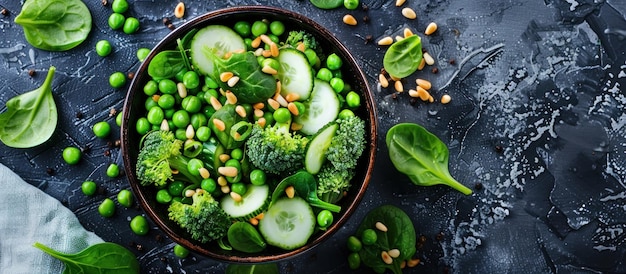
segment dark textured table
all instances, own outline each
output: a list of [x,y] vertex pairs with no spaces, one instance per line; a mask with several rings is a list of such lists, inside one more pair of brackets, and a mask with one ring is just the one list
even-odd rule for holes
[[[370,80],[379,112],[379,149],[373,179],[358,211],[336,235],[310,252],[279,264],[283,273],[348,273],[345,241],[368,211],[378,205],[393,204],[402,207],[412,218],[419,237],[418,256],[422,263],[409,271],[417,273],[571,273],[626,272],[626,97],[620,86],[626,84],[626,2],[619,0],[475,0],[408,0],[404,7],[412,7],[419,14],[416,20],[405,19],[394,1],[361,0],[369,8],[350,11],[359,21],[358,26],[347,26],[340,20],[348,11],[344,8],[328,11],[316,9],[307,1],[237,1],[184,1],[187,7],[185,19],[175,19],[172,12],[178,1],[130,1],[130,14],[141,21],[140,33],[128,35],[110,29],[106,22],[111,10],[99,1],[86,1],[93,17],[93,29],[87,40],[78,47],[66,52],[48,52],[34,49],[25,41],[22,29],[12,21],[21,9],[21,1],[1,1],[0,6],[9,12],[0,16],[0,101],[3,105],[9,98],[40,86],[50,65],[58,67],[54,82],[54,96],[60,113],[57,131],[47,143],[31,149],[13,149],[0,144],[0,161],[26,180],[67,205],[78,217],[86,229],[93,231],[105,240],[122,244],[137,254],[144,273],[191,273],[222,272],[226,265],[194,254],[182,261],[172,254],[173,243],[154,227],[147,236],[135,236],[127,225],[131,217],[144,213],[138,208],[117,208],[116,217],[104,219],[97,212],[97,206],[107,196],[113,197],[129,185],[123,176],[112,180],[104,174],[109,163],[121,163],[120,149],[114,145],[119,133],[106,140],[95,138],[90,127],[97,121],[106,120],[115,125],[110,109],[120,110],[126,91],[110,88],[107,77],[115,71],[134,72],[139,65],[134,53],[141,47],[153,47],[169,30],[163,23],[163,17],[171,18],[175,26],[210,10],[238,5],[271,5],[293,10],[312,18],[333,31],[355,55]],[[415,186],[390,163],[384,141],[385,131],[398,122],[418,122],[441,138],[450,147],[450,172],[462,183],[474,189],[474,195],[466,196],[442,186],[426,188]],[[453,98],[447,105],[414,101],[405,93],[395,94],[392,88],[381,89],[376,82],[385,49],[367,40],[400,34],[405,27],[421,33],[430,21],[438,22],[439,29],[435,35],[423,38],[424,46],[436,60],[436,74],[431,66],[406,80],[407,88],[417,76],[433,82],[435,99],[447,92]],[[86,149],[82,161],[77,166],[68,166],[61,158],[62,149],[71,145]],[[95,180],[106,191],[91,198],[81,194],[80,185],[85,179]],[[114,53],[104,59],[93,50],[99,39],[107,39],[114,44]]]

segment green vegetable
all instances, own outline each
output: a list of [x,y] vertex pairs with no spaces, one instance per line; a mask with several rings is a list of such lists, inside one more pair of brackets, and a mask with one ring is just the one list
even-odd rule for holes
[[115,212],[115,205],[113,201],[109,198],[105,198],[101,203],[98,208],[98,211],[100,215],[107,218],[113,216]]
[[122,246],[117,244],[108,242],[92,245],[78,253],[74,254],[67,254],[56,251],[38,242],[33,245],[48,254],[62,261],[65,265],[64,274],[95,273],[103,273],[111,274],[116,273],[125,274],[140,273],[139,264],[134,254]]
[[303,199],[299,197],[288,198],[284,197],[274,202],[265,213],[263,218],[259,222],[259,230],[268,244],[287,250],[292,250],[305,245],[315,230],[316,218],[309,204]]
[[130,226],[131,229],[135,234],[140,235],[146,235],[149,231],[149,226],[147,221],[146,218],[140,215],[137,215],[131,219]]
[[356,10],[354,9],[358,8],[360,0],[344,0],[344,5],[347,9],[352,10]]
[[389,155],[392,162],[397,169],[408,176],[414,184],[422,186],[429,186],[439,184],[445,184],[467,195],[472,193],[471,189],[464,186],[454,179],[450,174],[448,168],[448,162],[449,154],[447,146],[436,136],[429,132],[421,126],[413,123],[402,123],[394,126],[386,133],[386,143],[389,150]]
[[342,59],[335,53],[333,53],[329,55],[326,60],[326,67],[331,70],[336,70],[340,69],[343,63]]
[[108,56],[111,52],[112,51],[112,47],[109,41],[105,40],[101,40],[97,42],[96,45],[95,49],[97,54],[102,57]]
[[125,21],[123,27],[123,32],[127,34],[132,34],[138,31],[140,24],[138,19],[133,17],[127,17]]
[[109,78],[109,82],[112,88],[119,88],[123,87],[126,83],[127,79],[125,74],[121,72],[118,71],[111,74]]
[[228,265],[225,271],[225,274],[280,274],[279,269],[277,263],[270,263],[266,264],[262,264],[244,265],[232,264]]
[[184,247],[184,246],[177,244],[176,244],[173,249],[173,251],[176,257],[182,258],[186,258],[189,254],[189,250]]
[[322,201],[318,197],[316,187],[317,189],[317,184],[313,175],[305,171],[298,171],[298,172],[283,179],[276,187],[271,198],[270,208],[283,196],[287,187],[293,186],[297,196],[304,198],[310,205],[337,213],[341,211],[341,207],[337,205]]
[[362,244],[360,240],[355,236],[349,236],[347,243],[347,246],[349,250],[353,252],[357,252],[361,250],[362,248]]
[[225,81],[217,83],[225,90],[229,90],[238,97],[238,103],[247,103],[252,104],[260,102],[264,102],[269,98],[273,96],[276,90],[276,81],[273,76],[262,72],[260,67],[253,52],[235,53],[231,54],[229,58],[225,59],[221,58],[216,55],[209,49],[205,49],[204,55],[213,61],[213,67],[212,74],[208,74],[215,79],[220,79],[220,74],[226,72],[232,72],[235,76],[239,77],[239,81],[235,85],[231,87]]
[[[246,141],[235,137],[237,136],[232,133],[232,129],[239,123],[242,122],[249,125],[247,121],[236,113],[236,106],[231,104],[227,104],[218,110],[210,117],[209,122],[209,126],[221,144],[227,149],[233,149],[239,147]],[[213,121],[217,119],[221,121],[225,124],[225,130],[219,130]],[[249,127],[251,128],[251,124]]]
[[112,11],[116,13],[123,13],[127,11],[129,7],[129,5],[127,1],[125,0],[114,0],[111,5]]
[[113,163],[109,165],[106,171],[106,175],[111,178],[115,178],[119,176],[120,172],[119,166],[117,164]]
[[195,68],[205,75],[212,75],[213,71],[213,58],[207,55],[207,52],[211,52],[218,57],[222,57],[225,53],[237,50],[246,49],[244,41],[240,35],[232,29],[226,26],[220,25],[210,25],[197,31],[191,40],[189,48],[191,60]]
[[182,55],[179,50],[166,50],[160,52],[153,57],[148,66],[148,73],[152,78],[157,79],[165,79],[174,77],[177,73],[184,69],[186,65]]
[[42,50],[55,51],[65,51],[76,47],[86,39],[91,30],[92,24],[92,18],[88,8],[81,0],[26,0],[20,13],[15,19],[15,22],[23,27],[26,39],[31,45]]
[[74,165],[78,163],[80,161],[81,157],[81,152],[78,148],[70,146],[65,148],[62,153],[62,156],[64,160],[67,164]]
[[283,34],[285,30],[285,26],[283,22],[279,21],[272,21],[269,26],[270,32],[273,34],[277,36],[279,36]]
[[246,142],[247,154],[251,164],[267,173],[276,174],[280,174],[291,173],[299,169],[303,166],[303,161],[309,139],[290,131],[290,122],[285,123],[277,123],[271,126],[261,127],[256,123],[253,127],[252,132]]
[[277,78],[281,81],[281,93],[284,97],[291,93],[297,94],[299,99],[304,101],[308,99],[314,89],[314,73],[305,54],[298,50],[293,48],[285,48],[280,50],[280,53],[276,59],[281,67],[278,70]]
[[267,208],[270,189],[268,185],[249,185],[245,194],[241,195],[241,200],[239,201],[234,200],[231,195],[224,196],[220,202],[221,207],[231,219],[242,221],[247,221],[261,213]]
[[344,0],[310,0],[311,3],[318,8],[323,9],[334,9],[340,7],[344,4]]
[[108,122],[104,121],[100,121],[102,122],[97,122],[92,128],[92,130],[95,136],[99,138],[104,138],[108,137],[111,131],[111,128]]
[[304,134],[311,135],[315,134],[327,124],[335,120],[337,117],[340,110],[340,102],[336,92],[332,88],[329,83],[315,78],[313,88],[309,100],[304,103],[307,111],[303,114],[299,115],[294,118],[294,121],[302,126],[301,132]]
[[360,256],[358,252],[353,252],[349,254],[348,259],[348,264],[350,268],[354,270],[359,268],[361,263],[361,261]]
[[126,19],[124,15],[119,13],[113,13],[109,16],[108,20],[108,24],[111,29],[116,30],[122,28]]
[[287,38],[285,42],[285,44],[291,45],[293,47],[297,47],[298,43],[301,42],[305,45],[305,47],[309,49],[316,50],[318,47],[318,43],[314,36],[311,34],[305,31],[301,30],[302,31],[290,31]]
[[[375,230],[377,237],[375,244],[368,245],[366,243],[359,252],[360,258],[362,263],[367,266],[374,269],[380,268],[381,269],[387,268],[396,274],[402,273],[400,266],[403,261],[411,259],[416,251],[416,236],[414,227],[411,220],[403,210],[391,205],[384,205],[374,209],[367,214],[358,228],[356,234],[359,238],[365,230],[375,228],[375,223],[380,222],[388,228],[386,232]],[[398,258],[393,258],[392,264],[386,264],[381,257],[381,252],[390,250],[397,249],[401,252]]]
[[266,246],[265,242],[255,227],[249,223],[240,221],[235,223],[231,225],[227,233],[228,241],[234,249],[240,251],[248,253],[253,253],[260,252],[264,250]]
[[56,128],[58,116],[56,105],[52,93],[52,81],[56,68],[51,66],[44,82],[39,88],[22,94],[9,99],[6,103],[7,110],[0,115],[0,139],[6,146],[17,148],[28,148],[36,146],[48,140],[52,135]]
[[131,207],[133,203],[133,197],[131,191],[127,190],[128,189],[123,189],[117,194],[117,198],[118,202],[119,203],[123,206],[127,208]]
[[305,168],[309,173],[313,174],[317,174],[320,170],[322,166],[326,159],[326,153],[331,143],[332,138],[333,138],[338,127],[338,123],[331,122],[323,128],[314,136],[311,139],[307,146],[307,150],[305,156]]
[[413,35],[392,44],[387,50],[383,58],[383,64],[384,68],[391,76],[399,78],[407,77],[417,70],[422,58],[422,51],[421,38],[417,35]]
[[225,236],[231,224],[231,221],[227,214],[222,210],[219,203],[207,192],[201,189],[196,191],[192,197],[193,203],[190,205],[175,201],[168,207],[169,218],[177,223],[189,233],[192,239],[197,240],[202,243],[216,240]]
[[84,195],[90,196],[94,195],[96,193],[97,187],[96,183],[92,181],[86,181],[82,183],[81,188],[82,191]]
[[319,212],[317,216],[317,223],[320,229],[324,230],[329,227],[332,223],[334,219],[333,214],[328,210],[324,209]]
[[136,56],[140,62],[142,62],[146,59],[149,54],[151,50],[148,48],[139,48],[136,52]]

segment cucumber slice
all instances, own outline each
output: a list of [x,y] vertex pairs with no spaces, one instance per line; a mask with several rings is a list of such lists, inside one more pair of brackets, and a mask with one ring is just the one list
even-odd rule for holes
[[314,81],[314,87],[309,100],[310,101],[304,102],[306,109],[305,113],[295,117],[294,121],[304,127],[300,130],[303,134],[312,135],[316,133],[327,124],[335,120],[339,114],[340,108],[340,102],[337,95],[328,82],[316,79]]
[[281,95],[285,96],[290,93],[298,94],[299,100],[303,101],[309,98],[313,89],[314,74],[312,69],[305,54],[296,49],[290,48],[280,49],[277,59],[280,65],[277,76],[281,83]]
[[337,123],[332,122],[326,126],[319,131],[311,140],[308,144],[305,157],[305,168],[309,173],[313,174],[317,174],[321,168],[322,165],[326,159],[325,154],[338,127]]
[[287,250],[291,250],[305,245],[312,234],[313,234],[316,222],[316,218],[309,204],[303,199],[297,196],[292,198],[285,197],[278,200],[268,209],[259,223],[259,230],[268,244]]
[[265,185],[249,185],[246,193],[242,195],[242,199],[240,202],[236,202],[230,195],[226,195],[221,201],[220,204],[223,210],[228,214],[230,218],[241,221],[247,221],[251,218],[255,217],[266,209],[269,203],[269,186]]
[[213,65],[212,59],[208,57],[204,51],[210,50],[214,50],[217,56],[222,56],[226,53],[241,49],[246,49],[246,46],[242,37],[229,27],[221,25],[210,25],[199,30],[192,39],[190,45],[190,56],[193,66],[205,75],[212,75]]

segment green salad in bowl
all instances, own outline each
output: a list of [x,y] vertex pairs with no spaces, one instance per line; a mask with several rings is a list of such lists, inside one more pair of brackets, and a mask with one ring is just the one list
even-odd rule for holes
[[367,80],[348,51],[330,32],[304,16],[278,8],[253,6],[229,8],[212,12],[194,19],[170,33],[150,53],[136,73],[125,101],[122,128],[122,148],[125,166],[131,186],[143,208],[154,222],[174,241],[194,251],[215,259],[232,262],[255,263],[285,259],[314,247],[339,229],[358,205],[370,180],[376,148],[376,114]]

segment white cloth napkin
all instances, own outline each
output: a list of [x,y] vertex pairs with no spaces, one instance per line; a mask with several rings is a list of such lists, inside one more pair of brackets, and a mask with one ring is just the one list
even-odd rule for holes
[[62,273],[64,266],[61,262],[33,246],[34,242],[39,242],[58,251],[66,253],[76,253],[89,246],[104,241],[95,234],[84,229],[72,211],[62,205],[59,201],[24,181],[20,177],[5,166],[0,163],[0,273],[24,274],[41,273]]

